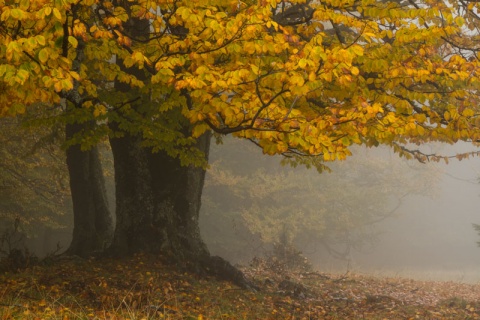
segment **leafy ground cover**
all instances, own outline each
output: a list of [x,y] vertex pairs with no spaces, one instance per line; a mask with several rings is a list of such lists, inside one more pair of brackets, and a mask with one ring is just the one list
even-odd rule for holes
[[229,283],[178,270],[164,260],[149,255],[138,255],[128,260],[92,259],[86,260],[71,258],[31,267],[18,273],[5,273],[0,276],[0,319],[7,319],[480,319],[480,286],[450,282],[416,281],[407,279],[370,277],[353,274],[338,275],[315,272],[286,272],[260,264],[243,269],[247,275],[261,290],[257,292],[243,290]]

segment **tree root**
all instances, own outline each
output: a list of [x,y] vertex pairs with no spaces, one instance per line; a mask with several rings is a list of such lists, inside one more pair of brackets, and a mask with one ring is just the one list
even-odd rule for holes
[[234,267],[231,263],[224,259],[218,256],[210,256],[203,261],[203,266],[208,274],[213,276],[220,280],[224,280],[229,281],[242,288],[253,291],[259,291],[259,288],[250,281],[246,279],[245,275],[238,268]]

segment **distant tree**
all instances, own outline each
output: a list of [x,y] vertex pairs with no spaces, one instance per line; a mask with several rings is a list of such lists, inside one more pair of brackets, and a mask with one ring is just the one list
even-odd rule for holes
[[[298,248],[305,247],[313,243],[321,243],[334,255],[345,258],[350,249],[360,248],[365,244],[374,242],[379,231],[376,227],[376,223],[395,215],[404,198],[410,195],[433,195],[439,172],[431,166],[415,163],[407,164],[400,159],[394,158],[385,149],[383,154],[369,155],[367,151],[356,150],[359,155],[349,161],[331,164],[332,172],[319,175],[305,168],[293,169],[279,165],[282,159],[278,157],[265,158],[258,151],[239,141],[227,139],[224,145],[212,147],[212,163],[207,175],[204,197],[203,214],[201,223],[205,238],[211,249],[235,261],[244,260],[254,254],[261,254],[260,248],[267,248],[280,242]],[[334,249],[341,247],[341,251]]]
[[64,140],[62,128],[55,127],[37,126],[32,124],[28,125],[34,111],[33,107],[27,115],[16,118],[0,118],[0,234],[7,233],[14,231],[28,238],[42,238],[45,230],[55,230],[71,228],[70,191],[68,185],[68,175],[65,164],[65,156],[60,146]]
[[[472,224],[475,231],[480,235],[480,225],[478,224]],[[480,241],[479,242],[478,240],[477,245],[480,246]]]

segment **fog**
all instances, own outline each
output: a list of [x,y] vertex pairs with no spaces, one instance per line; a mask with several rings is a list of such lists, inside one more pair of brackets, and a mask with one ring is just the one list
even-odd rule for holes
[[[476,157],[459,161],[451,158],[448,165],[443,162],[436,163],[420,164],[414,160],[399,159],[398,155],[385,148],[357,149],[355,154],[346,161],[346,167],[332,173],[321,173],[329,175],[341,175],[349,171],[348,166],[364,157],[404,163],[404,175],[421,170],[435,176],[435,180],[424,195],[411,194],[401,199],[401,203],[391,216],[375,224],[375,240],[349,253],[341,259],[336,258],[327,252],[322,244],[313,242],[302,244],[299,248],[318,270],[330,272],[353,272],[389,276],[399,276],[419,279],[446,280],[475,283],[480,281],[480,247],[476,244],[480,237],[472,227],[472,223],[480,223],[480,214],[478,206],[480,199],[480,185],[478,181],[480,174],[480,159]],[[238,216],[232,218],[231,230],[226,231],[245,242],[250,249],[250,257],[263,255],[265,249],[258,240],[245,235],[238,225],[242,218]],[[246,258],[236,259],[234,253],[218,248],[218,240],[212,240],[208,232],[212,230],[207,224],[212,222],[206,220],[207,212],[202,212],[201,224],[204,237],[213,254],[226,255],[232,262],[246,264]],[[467,145],[434,145],[421,148],[428,153],[434,152],[444,155],[454,155],[460,152],[472,151],[472,147]],[[234,152],[237,161],[235,166],[243,166],[248,170],[252,170],[252,154],[258,154],[258,150],[251,150],[251,154],[243,155]],[[225,156],[226,145],[213,145],[211,153],[212,162]],[[422,185],[425,175],[413,174],[414,184]],[[267,160],[267,166],[278,166],[278,160]],[[224,144],[240,143],[229,139]],[[209,194],[208,182],[204,193]],[[310,169],[312,175],[318,174],[314,169]],[[305,170],[300,168],[287,170]],[[293,202],[295,195],[291,194]],[[265,162],[258,165],[265,166]]]
[[[203,237],[213,255],[219,255],[237,264],[247,265],[253,258],[268,255],[272,248],[272,230],[283,227],[296,231],[295,247],[305,255],[317,270],[338,273],[353,272],[384,276],[395,276],[431,280],[448,280],[473,283],[480,282],[480,247],[476,244],[480,239],[472,224],[480,224],[480,158],[474,157],[460,161],[451,158],[448,165],[443,162],[422,164],[417,161],[401,159],[388,148],[355,148],[353,156],[342,162],[330,164],[333,172],[318,173],[315,169],[295,168],[280,165],[280,157],[267,156],[251,143],[226,137],[223,144],[212,143],[210,158],[212,166],[207,173],[200,219],[200,225]],[[335,231],[321,225],[322,220],[336,218],[326,214],[333,208],[342,206],[347,196],[355,190],[364,192],[352,196],[358,206],[347,218],[356,223],[354,218],[369,219],[365,212],[385,210],[385,218],[375,219],[364,228],[359,228],[362,233],[351,241],[363,244],[355,245],[340,258],[332,255],[321,241],[315,240],[315,233],[329,233],[330,246],[340,251],[345,250],[345,243],[335,243]],[[71,237],[71,228],[45,232],[37,231],[37,235],[28,242],[32,250],[39,256],[54,252],[58,242],[62,248],[67,248]],[[422,146],[424,152],[452,155],[473,150],[470,145],[458,144],[453,146],[444,145]],[[405,190],[412,189],[405,197],[384,200],[385,196],[396,191],[388,179],[403,180]],[[299,215],[294,208],[313,206],[312,211],[318,210],[318,215]],[[279,217],[271,214],[275,204],[287,203],[288,208]],[[384,181],[378,187],[384,193],[374,194],[367,181]],[[334,189],[332,194],[316,197],[301,195],[307,190],[312,193],[323,193],[330,188]],[[110,202],[114,205],[112,177],[108,177]],[[267,175],[273,172],[282,172],[282,177],[269,180]],[[231,171],[219,176],[217,163]],[[239,189],[234,192],[226,193],[224,189],[238,185]],[[222,182],[211,182],[214,171]],[[325,209],[323,203],[326,199],[334,204]],[[248,203],[252,199],[248,192],[256,194],[255,203]],[[255,174],[260,174],[263,180],[255,179]],[[302,226],[308,226],[310,230],[301,230]],[[280,224],[274,225],[277,219],[282,219]],[[278,186],[286,185],[284,190]],[[268,219],[261,218],[270,214]],[[356,176],[354,172],[365,176]]]
[[[478,182],[480,161],[477,157],[462,161],[452,160],[448,165],[441,163],[433,165],[440,173],[440,180],[434,197],[410,196],[398,210],[398,215],[381,223],[379,227],[382,231],[381,240],[369,251],[358,252],[353,255],[353,268],[358,270],[376,273],[393,274],[426,279],[438,279],[471,282],[480,282],[480,249],[476,243],[480,238],[472,227],[472,223],[480,223],[479,205],[480,199],[480,186]],[[456,147],[443,147],[439,151],[445,154],[451,154],[457,151],[463,152],[469,149]]]

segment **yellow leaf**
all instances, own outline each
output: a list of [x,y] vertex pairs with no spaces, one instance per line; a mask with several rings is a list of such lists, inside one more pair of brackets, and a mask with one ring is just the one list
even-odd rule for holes
[[62,20],[62,15],[58,9],[57,8],[53,8],[53,14],[58,20]]
[[471,117],[475,115],[475,111],[469,108],[465,108],[467,109],[463,110],[462,115],[466,117]]
[[255,52],[255,45],[253,43],[249,42],[246,42],[244,46],[244,50],[249,54],[254,54]]
[[52,82],[52,78],[48,76],[44,76],[42,77],[42,81],[44,85],[44,86],[49,87],[51,86]]
[[30,5],[30,1],[28,0],[20,0],[20,7],[23,9],[28,9],[28,8]]
[[451,116],[449,112],[450,111],[445,111],[444,114],[444,119],[448,121],[449,119],[450,121]]
[[23,10],[19,9],[11,9],[10,12],[10,16],[15,19],[18,20],[24,20],[26,16],[25,12]]
[[22,84],[28,79],[29,75],[28,71],[22,69],[17,72],[16,77],[18,83]]
[[37,35],[35,38],[36,41],[39,45],[44,46],[46,45],[45,37],[42,35]]
[[73,71],[71,71],[70,74],[72,77],[73,78],[78,81],[80,80],[80,77],[78,73]]
[[300,87],[304,85],[304,81],[303,77],[298,75],[295,75],[290,78],[290,80],[291,84],[295,86],[300,86]]
[[142,62],[144,61],[144,57],[142,53],[138,51],[137,51],[132,54],[132,56],[133,60],[137,62]]
[[58,92],[62,91],[62,86],[60,82],[61,81],[57,81],[56,83],[55,81],[54,88],[56,92]]
[[106,114],[106,108],[102,105],[95,105],[93,113],[94,117],[100,117],[98,116],[102,115]]
[[424,135],[425,133],[425,129],[421,126],[417,125],[417,126],[416,128],[419,135]]
[[72,46],[73,48],[77,48],[78,44],[78,40],[74,37],[72,36],[68,36],[68,41]]
[[259,68],[255,65],[252,64],[251,67],[252,70],[255,75],[257,75],[261,72],[259,72]]
[[10,14],[10,10],[11,11],[9,7],[7,6],[1,9],[3,10],[3,11],[1,15],[0,16],[0,21],[5,21],[9,18]]
[[200,123],[200,124],[195,126],[192,131],[192,135],[194,138],[198,138],[199,137],[206,132],[209,128],[207,124],[205,123]]
[[465,21],[463,17],[461,16],[457,16],[454,21],[455,21],[455,24],[460,27],[462,27],[464,25]]
[[300,59],[298,63],[299,67],[303,69],[304,68],[306,67],[307,63],[305,59]]
[[71,81],[64,79],[60,81],[62,86],[62,89],[67,90],[67,91],[72,89],[73,87],[73,83]]
[[40,50],[38,54],[38,59],[39,57],[40,62],[45,63],[46,63],[49,57],[48,49],[44,48]]

